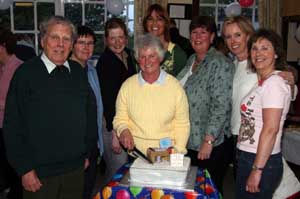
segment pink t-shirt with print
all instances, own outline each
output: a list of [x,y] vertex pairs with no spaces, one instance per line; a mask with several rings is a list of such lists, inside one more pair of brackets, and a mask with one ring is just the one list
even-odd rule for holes
[[280,153],[281,149],[281,140],[283,125],[287,115],[289,108],[291,97],[291,90],[289,85],[279,76],[275,72],[268,77],[265,81],[257,83],[252,89],[249,94],[245,96],[241,103],[241,124],[237,146],[237,148],[243,151],[254,153],[256,153],[258,146],[260,134],[263,126],[263,120],[262,109],[267,108],[278,108],[283,109],[282,115],[280,121],[280,126],[275,143],[272,152],[272,154]]

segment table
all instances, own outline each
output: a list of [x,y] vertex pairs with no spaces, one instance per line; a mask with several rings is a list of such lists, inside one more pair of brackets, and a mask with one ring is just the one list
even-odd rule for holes
[[221,199],[222,197],[220,193],[219,193],[211,179],[210,175],[206,169],[197,169],[196,174],[194,186],[194,190],[189,190],[170,189],[149,187],[145,187],[125,185],[120,183],[123,177],[128,173],[131,163],[127,163],[121,167],[113,177],[111,181],[100,191],[96,195],[93,199]]
[[300,165],[300,154],[299,156],[300,148],[300,128],[288,128],[284,129],[282,141],[282,152],[284,157],[287,161],[295,164]]

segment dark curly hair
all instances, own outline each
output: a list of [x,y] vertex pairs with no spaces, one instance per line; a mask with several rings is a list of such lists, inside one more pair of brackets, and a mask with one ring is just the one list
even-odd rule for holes
[[191,33],[194,29],[199,28],[205,28],[208,32],[216,34],[215,35],[212,45],[215,46],[216,46],[216,37],[218,36],[217,33],[217,27],[214,18],[213,18],[209,16],[197,16],[193,17],[189,27],[189,32]]
[[253,70],[253,71],[257,71],[251,61],[251,49],[253,44],[259,40],[264,39],[268,40],[272,45],[277,56],[275,63],[275,70],[279,70],[284,71],[282,70],[287,70],[286,65],[287,65],[286,60],[286,53],[283,47],[283,42],[281,38],[277,33],[272,30],[266,29],[259,29],[251,36],[248,42],[248,52],[250,56],[249,57],[249,68]]
[[77,36],[76,41],[79,37],[83,37],[90,36],[93,38],[95,44],[96,40],[96,38],[95,34],[93,30],[87,26],[83,26],[81,25],[77,27]]

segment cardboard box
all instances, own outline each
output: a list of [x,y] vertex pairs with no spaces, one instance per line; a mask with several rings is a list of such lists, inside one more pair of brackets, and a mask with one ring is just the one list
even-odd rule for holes
[[170,155],[168,151],[166,150],[168,149],[152,148],[148,148],[147,151],[147,156],[149,160],[153,163],[155,163],[157,161],[162,161],[164,160],[169,161],[170,159]]

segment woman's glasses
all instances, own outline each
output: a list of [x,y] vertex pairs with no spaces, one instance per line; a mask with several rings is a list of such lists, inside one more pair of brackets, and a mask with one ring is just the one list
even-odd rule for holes
[[93,46],[94,44],[94,42],[92,41],[77,41],[76,44],[83,46]]

